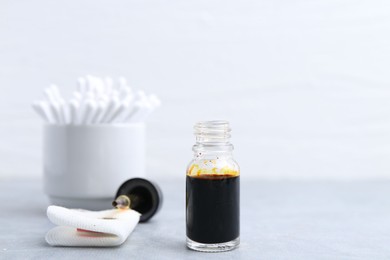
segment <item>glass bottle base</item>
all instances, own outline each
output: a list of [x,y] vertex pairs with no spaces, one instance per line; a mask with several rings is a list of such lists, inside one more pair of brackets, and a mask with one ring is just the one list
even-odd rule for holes
[[232,250],[238,247],[240,243],[240,239],[239,237],[233,240],[227,242],[221,243],[209,244],[199,243],[192,240],[187,237],[187,247],[191,249],[196,251],[207,252],[222,252]]

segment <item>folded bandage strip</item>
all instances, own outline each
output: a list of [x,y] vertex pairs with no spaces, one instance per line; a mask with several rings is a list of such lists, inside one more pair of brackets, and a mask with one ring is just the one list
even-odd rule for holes
[[123,243],[134,229],[139,221],[141,214],[136,211],[129,209],[124,210],[118,209],[99,211],[91,211],[76,209],[69,209],[57,206],[49,206],[47,210],[47,215],[51,222],[59,226],[52,229],[47,233],[45,238],[48,244],[55,246],[88,246],[103,247],[118,246]]

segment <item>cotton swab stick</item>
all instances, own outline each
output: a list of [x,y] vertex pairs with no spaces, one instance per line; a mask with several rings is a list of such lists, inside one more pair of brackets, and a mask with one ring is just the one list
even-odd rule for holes
[[61,109],[53,92],[52,88],[48,88],[44,90],[45,97],[49,104],[49,107],[54,119],[54,122],[58,124],[63,124],[62,114]]
[[102,118],[101,123],[107,123],[109,119],[110,120],[112,116],[120,106],[120,102],[118,98],[119,97],[113,97],[111,101],[110,101],[105,114]]
[[56,104],[58,104],[59,113],[62,123],[65,124],[69,123],[69,113],[68,108],[64,100],[62,99],[56,101]]
[[49,123],[54,124],[56,123],[50,107],[50,104],[44,101],[40,101],[40,105],[42,109],[45,112],[47,119],[48,117]]
[[65,115],[65,114],[62,108],[62,104],[58,102],[57,102],[53,104],[52,104],[55,108],[58,114],[59,122],[59,124],[66,124]]
[[111,123],[115,121],[126,111],[130,108],[130,104],[127,102],[122,102],[120,106],[112,115],[107,121],[107,123]]
[[93,118],[92,119],[91,123],[95,124],[99,124],[104,111],[105,111],[106,106],[106,102],[102,101],[98,102],[97,105],[96,112]]
[[59,108],[58,104],[54,102],[55,103],[49,103],[49,107],[52,115],[53,115],[55,125],[56,124],[63,124],[61,117]]
[[63,99],[58,87],[55,85],[51,85],[49,89],[48,94],[50,91],[51,101],[53,103],[58,103],[59,110],[62,123],[64,124],[68,124],[69,122],[69,113],[68,108],[66,104],[64,99]]
[[126,122],[131,122],[131,118],[138,113],[139,110],[143,109],[144,103],[140,101],[136,101],[134,104],[134,105],[128,112],[126,116],[125,116],[123,121]]
[[87,119],[89,112],[90,114],[90,108],[88,104],[90,100],[85,101],[81,106],[78,120],[80,122],[78,123],[82,125],[86,123],[86,117]]
[[70,111],[70,123],[76,125],[78,124],[78,114],[77,114],[79,110],[79,102],[75,99],[71,99],[69,103]]
[[40,103],[42,102],[39,101],[34,101],[32,105],[33,108],[37,113],[46,123],[50,123],[50,121],[48,117]]
[[70,122],[70,112],[68,107],[65,101],[62,100],[59,104],[60,105],[60,109],[62,114],[62,117],[64,121],[64,124],[69,124]]
[[103,122],[104,123],[110,123],[114,116],[118,114],[119,112],[117,111],[121,109],[121,102],[118,100],[116,98],[114,102],[115,104],[113,108]]
[[85,119],[86,106],[86,102],[85,100],[81,100],[79,107],[79,109],[77,115],[77,123],[79,124],[83,124],[83,123]]
[[116,118],[112,118],[110,122],[113,123],[123,123],[128,114],[130,113],[134,106],[134,96],[130,92],[127,96],[122,99],[122,104],[126,104],[122,110],[114,117]]
[[97,110],[97,106],[95,101],[93,100],[88,100],[86,103],[86,111],[84,117],[84,124],[89,125],[91,123],[92,119],[94,116]]
[[93,93],[91,91],[87,90],[87,86],[85,90],[83,93],[76,94],[76,96],[82,96],[80,97],[82,98],[78,99],[79,103],[79,109],[77,119],[78,124],[82,124],[82,121],[83,123],[85,119],[84,116],[85,116],[86,104],[87,100],[91,100],[95,99],[95,97]]

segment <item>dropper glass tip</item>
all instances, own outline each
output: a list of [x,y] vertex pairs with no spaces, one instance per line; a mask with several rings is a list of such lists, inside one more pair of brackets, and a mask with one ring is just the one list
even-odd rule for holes
[[125,195],[121,195],[115,199],[112,203],[112,206],[118,209],[129,209],[131,203],[129,197]]

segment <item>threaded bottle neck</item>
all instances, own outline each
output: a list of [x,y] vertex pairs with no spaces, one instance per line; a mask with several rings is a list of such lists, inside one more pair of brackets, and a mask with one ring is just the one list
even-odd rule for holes
[[196,123],[194,127],[194,131],[196,138],[196,142],[199,143],[209,144],[212,143],[228,143],[231,136],[230,131],[231,133],[231,129],[228,121],[217,120],[219,121],[203,121]]
[[200,152],[207,152],[211,153],[220,152],[229,152],[233,150],[233,146],[230,144],[231,130],[230,126],[228,121],[217,120],[219,121],[203,121],[196,123],[194,127],[194,131],[196,138],[196,143],[193,148],[195,153]]

